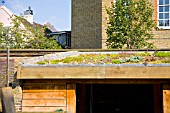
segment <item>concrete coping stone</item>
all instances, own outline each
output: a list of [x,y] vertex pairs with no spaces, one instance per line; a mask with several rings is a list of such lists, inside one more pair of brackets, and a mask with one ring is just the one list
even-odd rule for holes
[[43,65],[35,64],[23,64],[20,66],[25,67],[146,67],[144,66],[151,67],[163,67],[170,66],[170,64],[146,64],[148,65],[142,64],[47,64]]
[[21,63],[19,64],[36,64],[38,62],[46,60],[51,60],[58,59],[59,60],[67,57],[74,56],[78,56],[80,53],[76,51],[71,51],[69,52],[64,52],[52,54],[48,54],[43,56],[35,57],[27,59],[23,59]]

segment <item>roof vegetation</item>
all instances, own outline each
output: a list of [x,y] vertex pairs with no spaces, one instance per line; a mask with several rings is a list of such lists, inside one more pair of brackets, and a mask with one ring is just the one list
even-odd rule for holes
[[36,63],[41,65],[48,64],[132,64],[136,63],[143,64],[154,63],[152,64],[166,63],[170,63],[170,52],[153,52],[155,53],[145,52],[134,53],[126,52],[120,52],[122,53],[114,54],[109,54],[111,53],[103,54],[93,54],[95,53],[89,54],[80,54],[79,56],[75,57],[67,57],[63,59],[57,60],[59,59],[53,60],[47,60],[39,62]]

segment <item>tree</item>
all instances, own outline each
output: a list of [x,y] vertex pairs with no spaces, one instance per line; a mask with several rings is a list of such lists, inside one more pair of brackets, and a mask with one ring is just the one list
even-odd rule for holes
[[61,48],[61,46],[57,44],[55,40],[53,38],[49,38],[45,37],[44,30],[44,29],[39,30],[39,29],[35,27],[33,28],[26,26],[25,27],[22,23],[22,18],[18,16],[13,16],[11,17],[12,23],[11,21],[12,26],[8,27],[4,27],[2,23],[0,23],[0,48],[7,49],[5,48],[9,45],[11,49],[45,49],[57,49]]
[[2,23],[0,23],[0,48],[2,48],[7,45],[6,41],[7,43],[6,39],[7,40],[6,36],[7,38],[7,33]]
[[27,44],[28,38],[29,40],[29,35],[30,35],[26,28],[22,25],[21,21],[21,17],[17,16],[13,17],[12,18],[12,24],[14,25],[8,28],[8,32],[10,37],[10,48],[17,49],[24,49]]
[[[40,32],[40,30],[36,28],[36,30],[35,28],[32,32],[33,34],[33,38],[30,39],[27,45],[27,48],[38,49],[61,49],[61,46],[58,44],[57,43],[55,39],[53,37],[47,38],[44,33],[43,34],[41,30]],[[43,30],[44,32],[46,28],[44,28]]]
[[5,49],[9,44],[10,48],[15,49],[21,49],[25,48],[26,42],[29,36],[23,26],[21,26],[21,22],[20,20],[21,18],[16,16],[12,16],[11,18],[12,20],[11,25],[14,25],[12,26],[4,27],[2,23],[0,25],[0,29],[2,30],[0,35],[1,39],[0,38],[1,42],[1,48]]
[[153,13],[152,5],[147,1],[149,0],[133,0],[133,2],[130,0],[116,0],[115,5],[113,2],[111,7],[107,9],[106,8],[107,13],[109,16],[108,27],[106,30],[107,35],[108,37],[106,43],[107,47],[110,48],[115,48],[120,49],[125,48],[129,49],[136,48],[144,48],[144,47],[148,48],[152,48],[154,47],[153,44],[147,41],[153,38],[153,34],[151,32],[154,27],[155,27],[155,23],[152,17]]

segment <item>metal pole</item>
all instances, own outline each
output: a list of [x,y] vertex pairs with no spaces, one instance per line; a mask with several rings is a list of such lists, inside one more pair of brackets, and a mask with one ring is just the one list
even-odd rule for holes
[[11,47],[7,46],[7,69],[6,73],[7,77],[7,87],[9,87],[9,71],[10,63],[9,59],[10,53],[10,48]]

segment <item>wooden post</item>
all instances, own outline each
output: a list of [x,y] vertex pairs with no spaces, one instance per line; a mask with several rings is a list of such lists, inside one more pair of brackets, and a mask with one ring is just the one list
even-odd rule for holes
[[164,84],[163,87],[163,113],[170,113],[170,84]]
[[14,102],[14,98],[12,92],[12,88],[10,87],[3,87],[1,92],[1,96],[2,108],[3,113],[16,113]]
[[9,70],[10,66],[9,61],[10,49],[9,45],[8,47],[7,45],[7,66],[6,70],[7,82],[7,87],[9,87]]
[[68,83],[67,86],[67,112],[72,113],[76,113],[76,84],[74,83]]
[[85,104],[86,94],[85,96],[86,92],[86,85],[84,84],[79,84],[80,86],[80,92],[79,96],[80,94],[79,98],[80,96],[79,101],[78,105],[79,103],[79,112],[77,113],[85,113]]
[[161,99],[162,101],[161,96],[161,91],[160,84],[155,84],[153,85],[154,89],[154,113],[161,113],[161,106],[162,104]]

